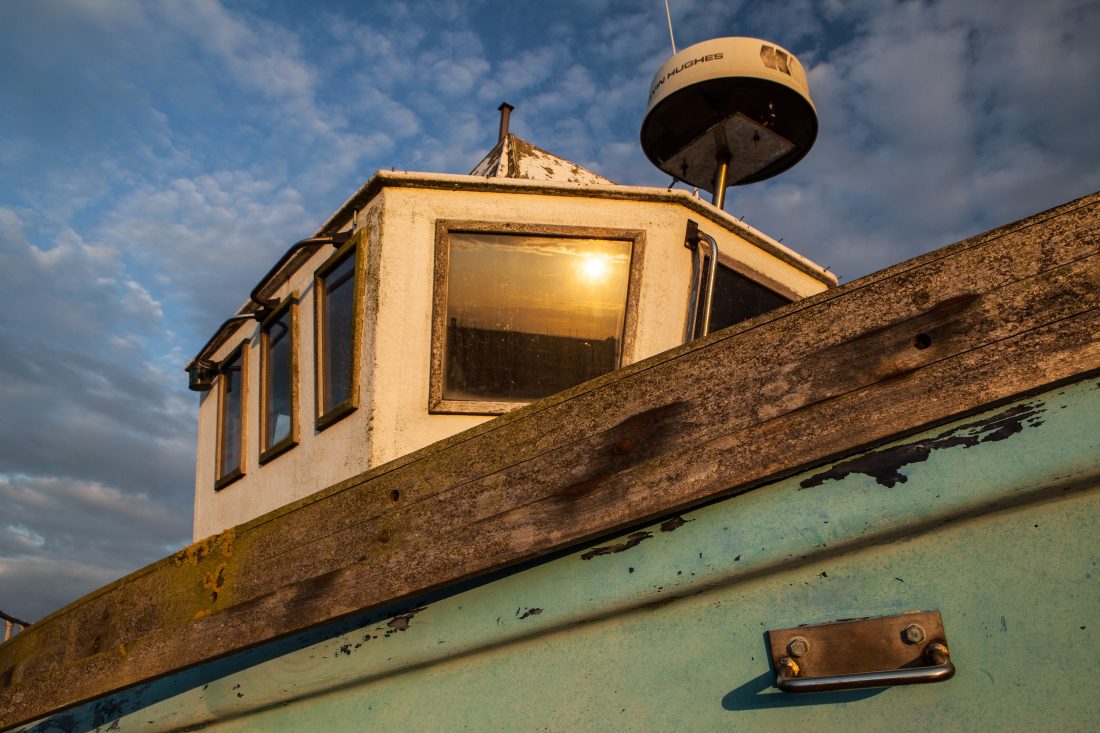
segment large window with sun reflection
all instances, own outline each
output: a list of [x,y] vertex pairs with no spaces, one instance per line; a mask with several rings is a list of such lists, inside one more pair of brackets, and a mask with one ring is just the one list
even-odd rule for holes
[[517,403],[541,398],[618,368],[621,361],[634,240],[451,231],[447,237],[445,298],[442,334],[442,400]]

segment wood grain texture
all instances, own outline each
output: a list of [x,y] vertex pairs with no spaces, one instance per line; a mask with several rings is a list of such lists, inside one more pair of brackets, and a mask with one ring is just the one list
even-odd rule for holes
[[689,507],[745,491],[824,462],[1100,369],[1100,195],[1094,195],[815,296],[530,405],[204,541],[105,587],[33,625],[0,649],[0,727],[17,724],[89,699],[347,615],[559,551]]

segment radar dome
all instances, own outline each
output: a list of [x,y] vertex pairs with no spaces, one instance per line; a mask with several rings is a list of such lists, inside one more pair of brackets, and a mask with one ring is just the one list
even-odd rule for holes
[[751,183],[767,179],[790,168],[806,154],[817,136],[818,120],[809,93],[805,71],[794,55],[773,43],[754,38],[732,37],[714,39],[695,44],[671,56],[654,76],[641,132],[641,145],[649,160],[663,171],[684,182],[715,194],[719,206],[725,186]]

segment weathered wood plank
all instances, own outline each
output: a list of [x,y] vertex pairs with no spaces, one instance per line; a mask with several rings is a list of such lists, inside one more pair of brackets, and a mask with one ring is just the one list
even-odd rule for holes
[[[0,651],[0,725],[13,724],[153,677],[351,613],[525,560],[770,480],[831,458],[1100,368],[1097,308],[1100,304],[1100,197],[1094,197],[892,268],[538,403],[206,541],[124,579],[31,627]],[[913,346],[918,333],[929,337],[927,349]]]

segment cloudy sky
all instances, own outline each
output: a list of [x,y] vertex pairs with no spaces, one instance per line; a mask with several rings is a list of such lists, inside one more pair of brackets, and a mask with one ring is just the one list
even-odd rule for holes
[[[314,230],[358,185],[380,167],[466,174],[495,141],[498,103],[514,103],[513,132],[621,183],[665,186],[669,181],[646,161],[636,142],[650,78],[670,51],[663,0],[447,1],[11,0],[0,4],[0,281],[7,306],[0,311],[0,610],[32,620],[190,541],[196,394],[187,391],[182,367],[286,247]],[[1095,0],[896,2],[670,0],[678,47],[721,35],[763,36],[792,50],[806,66],[822,125],[816,146],[800,165],[772,182],[730,191],[727,209],[849,279],[1100,189],[1100,43],[1100,11]]]

